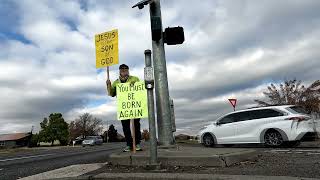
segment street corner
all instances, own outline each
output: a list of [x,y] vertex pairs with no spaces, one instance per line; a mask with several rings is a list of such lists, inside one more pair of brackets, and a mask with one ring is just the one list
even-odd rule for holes
[[126,152],[118,153],[119,152],[111,154],[110,154],[108,163],[109,162],[113,165],[124,165],[129,166],[127,165],[132,165],[132,156],[130,152]]
[[[200,166],[207,167],[224,167],[239,163],[246,161],[254,161],[258,159],[258,152],[252,149],[228,148],[215,148],[193,147],[178,147],[180,148],[168,149],[158,149],[158,162],[163,166],[171,166],[192,167],[196,167]],[[110,155],[110,161],[113,165],[134,166],[147,166],[150,161],[150,155],[149,151],[145,151],[134,153],[115,153]]]
[[244,150],[239,152],[235,152],[228,154],[226,154],[222,156],[220,156],[225,164],[226,167],[239,163],[243,162],[252,161],[257,161],[259,159],[260,155],[260,153],[255,150],[253,150],[247,149],[249,150]]

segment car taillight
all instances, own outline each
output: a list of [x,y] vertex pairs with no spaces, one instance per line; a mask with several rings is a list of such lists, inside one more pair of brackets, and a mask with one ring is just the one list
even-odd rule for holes
[[301,121],[306,121],[312,118],[305,116],[296,116],[294,117],[286,118],[285,120]]

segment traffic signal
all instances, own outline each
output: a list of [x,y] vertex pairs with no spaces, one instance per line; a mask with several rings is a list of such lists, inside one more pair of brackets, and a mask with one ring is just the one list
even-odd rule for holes
[[181,27],[177,26],[179,27],[175,27],[169,28],[171,27],[166,28],[164,34],[164,43],[166,43],[168,45],[172,45],[181,44],[183,43],[185,39],[184,36],[184,32],[183,27]]

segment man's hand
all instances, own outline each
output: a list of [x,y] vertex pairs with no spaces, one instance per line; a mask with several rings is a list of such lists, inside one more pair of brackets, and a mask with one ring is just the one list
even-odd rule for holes
[[129,86],[134,86],[135,84],[135,82],[133,81],[128,83],[131,85]]
[[110,93],[111,89],[111,81],[109,79],[106,81],[107,86],[107,90],[109,97],[111,93],[111,91]]
[[106,82],[108,88],[111,88],[111,82],[112,81],[108,80]]

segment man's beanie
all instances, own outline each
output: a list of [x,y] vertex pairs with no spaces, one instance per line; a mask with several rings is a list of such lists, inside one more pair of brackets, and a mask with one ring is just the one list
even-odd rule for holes
[[119,67],[119,69],[129,69],[129,67],[125,64],[121,64]]

